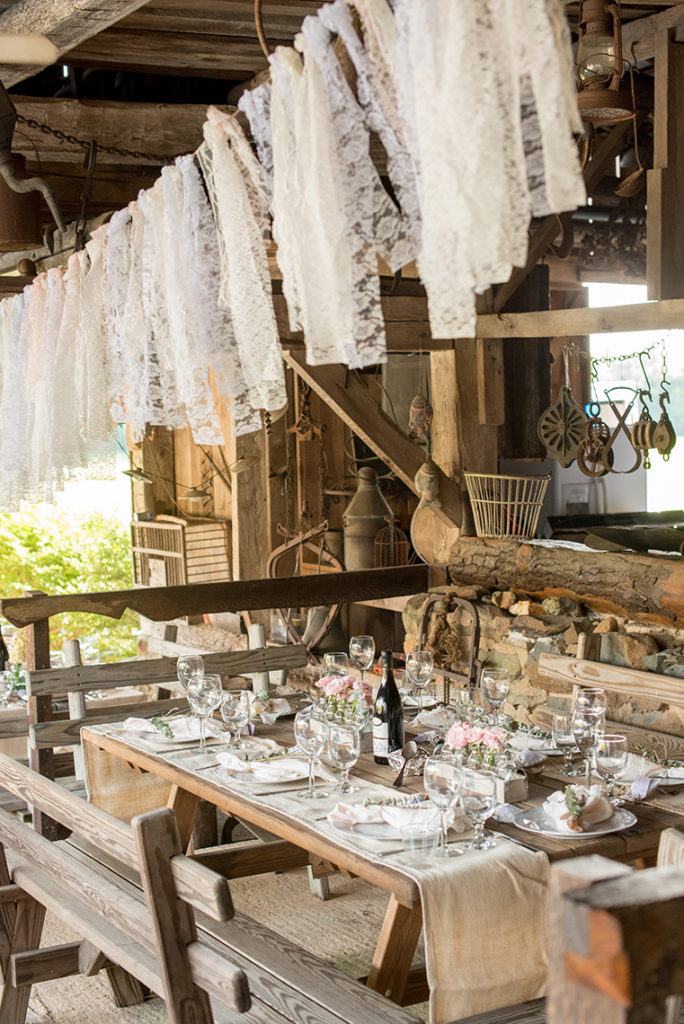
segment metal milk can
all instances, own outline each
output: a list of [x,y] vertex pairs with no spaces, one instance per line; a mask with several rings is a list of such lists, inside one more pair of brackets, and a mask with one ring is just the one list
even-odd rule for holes
[[344,535],[344,552],[345,568],[349,571],[374,568],[374,540],[379,530],[386,525],[388,518],[393,518],[392,510],[380,490],[375,470],[365,465],[358,472],[358,488],[343,515]]

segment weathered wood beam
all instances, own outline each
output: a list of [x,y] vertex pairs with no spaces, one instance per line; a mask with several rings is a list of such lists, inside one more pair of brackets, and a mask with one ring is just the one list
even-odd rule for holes
[[19,275],[11,276],[0,276],[0,299],[10,295],[20,293],[25,286],[32,283],[33,278]]
[[[163,157],[193,152],[203,141],[202,127],[206,117],[206,104],[137,103],[97,100],[59,99],[12,96],[19,115],[85,140],[96,140],[98,144],[97,165],[108,164],[124,165],[128,164],[160,166]],[[83,162],[83,148],[64,141],[22,123],[14,141],[13,149],[29,159],[35,159],[36,151],[41,162]],[[133,159],[105,152],[101,147],[114,147],[151,154],[147,157]],[[219,109],[229,111],[234,109],[226,106]]]
[[[163,621],[186,615],[229,611],[236,612],[293,606],[306,607],[406,595],[424,591],[444,579],[444,568],[422,564],[388,569],[378,569],[290,578],[229,582],[52,596],[42,595],[23,598],[0,599],[0,613],[16,626],[25,627],[66,611],[78,611],[118,618],[129,608],[155,621]],[[32,664],[29,668],[45,667]]]
[[538,599],[555,596],[569,596],[602,613],[624,615],[641,621],[673,625],[679,628],[684,627],[684,559],[678,556],[672,558],[627,553],[599,552],[578,544],[544,541],[525,542],[469,537],[461,537],[452,547],[449,557],[449,570],[452,580],[486,587],[495,590],[523,590]]
[[676,33],[676,38],[680,38],[680,33],[684,26],[684,5],[677,3],[671,6],[666,10],[649,16],[645,18],[636,19],[624,25],[622,30],[623,50],[626,55],[632,56],[632,46],[634,46],[634,55],[637,61],[652,59],[656,54],[658,39],[664,32],[674,29]]
[[684,299],[669,299],[657,302],[608,307],[592,307],[552,310],[513,314],[503,313],[485,315],[477,318],[477,333],[480,338],[541,338],[627,331],[681,329],[684,325]]
[[681,229],[684,219],[684,126],[681,115],[681,102],[684,95],[684,46],[673,39],[673,29],[660,32],[656,45],[653,167],[647,171],[647,223],[646,274],[649,299],[674,299],[684,295],[684,235]]
[[[268,65],[256,36],[252,39],[244,36],[214,36],[207,34],[180,32],[139,32],[116,27],[102,32],[73,48],[65,56],[66,62],[72,65],[110,69],[120,69],[230,79],[251,75]],[[290,39],[273,39],[268,42],[273,47],[290,44]]]
[[[0,32],[13,33],[32,33],[46,35],[56,47],[60,54],[99,33],[144,5],[148,0],[18,0],[0,16]],[[12,86],[37,73],[39,68],[32,66],[2,65],[0,69],[0,78],[6,87]]]
[[541,676],[563,680],[579,686],[604,688],[615,693],[621,693],[629,697],[638,694],[640,699],[669,704],[681,707],[684,703],[684,680],[676,677],[588,660],[543,652],[539,659],[539,671]]
[[[45,244],[22,250],[0,253],[0,274],[14,269],[22,259],[28,259],[36,263],[38,271],[46,270],[54,266],[65,265],[68,257],[74,249],[75,243],[75,225],[68,225],[66,234],[60,236],[55,230],[54,238],[61,243],[62,247],[54,252]],[[97,227],[106,222],[111,214],[107,213],[88,220],[86,227],[87,234],[93,232]],[[12,280],[8,276],[7,281]]]
[[[408,438],[382,411],[357,375],[348,372],[344,366],[310,366],[305,363],[304,355],[290,351],[284,353],[285,361],[330,407],[389,467],[401,481],[415,493],[414,476],[426,459],[424,450]],[[438,483],[442,516],[458,526],[461,521],[462,488],[438,467]]]
[[[542,220],[529,242],[527,262],[524,267],[516,269],[507,282],[495,288],[493,306],[494,312],[500,311],[507,303],[523,282],[559,232],[559,221],[557,215],[550,215]],[[627,133],[632,131],[632,120],[615,125],[598,146],[584,172],[585,185],[589,194],[603,177],[620,148]]]

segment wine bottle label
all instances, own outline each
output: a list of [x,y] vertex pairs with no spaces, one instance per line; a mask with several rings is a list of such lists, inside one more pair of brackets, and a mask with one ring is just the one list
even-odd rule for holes
[[374,716],[373,723],[373,752],[374,756],[387,757],[389,752],[389,730],[388,723]]

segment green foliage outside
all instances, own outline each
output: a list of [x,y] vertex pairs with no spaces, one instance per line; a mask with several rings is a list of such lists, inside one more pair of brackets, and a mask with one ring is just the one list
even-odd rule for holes
[[[26,589],[40,590],[52,595],[68,593],[125,589],[132,587],[130,540],[127,526],[116,519],[98,513],[77,517],[41,505],[40,510],[0,514],[0,597],[24,596]],[[137,616],[128,610],[120,620],[80,613],[67,613],[51,618],[51,651],[61,651],[65,639],[79,638],[84,661],[114,661],[136,655]],[[9,650],[13,661],[23,661],[20,640],[21,631],[17,631],[16,640]],[[7,633],[6,623],[2,620],[3,632]]]

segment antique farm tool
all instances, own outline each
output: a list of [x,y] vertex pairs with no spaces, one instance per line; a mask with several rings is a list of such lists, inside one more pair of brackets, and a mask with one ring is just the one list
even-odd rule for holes
[[647,470],[651,465],[650,461],[649,450],[655,447],[654,436],[656,425],[651,416],[645,398],[652,400],[650,383],[643,362],[644,353],[639,353],[638,357],[647,387],[639,391],[639,396],[642,406],[642,411],[638,420],[631,428],[631,439],[634,449],[644,452],[644,466]]
[[[590,402],[587,407],[590,417],[587,422],[584,434],[580,439],[576,458],[580,470],[586,475],[592,477],[604,476],[609,470],[603,465],[603,456],[605,447],[610,438],[610,429],[600,417],[600,406],[598,402]],[[606,457],[610,467],[614,457],[611,449]]]
[[653,433],[654,446],[663,457],[664,461],[668,461],[670,454],[676,443],[676,434],[673,426],[665,407],[665,402],[670,402],[669,393],[664,385],[659,400],[661,415]]
[[411,401],[409,412],[408,433],[409,438],[422,442],[429,443],[429,429],[433,419],[433,410],[427,398],[421,393],[417,393]]
[[565,374],[565,383],[560,389],[556,402],[550,405],[542,414],[538,422],[537,430],[539,438],[546,449],[547,456],[556,460],[566,469],[575,460],[581,439],[584,434],[588,421],[586,413],[573,399],[569,385],[568,352],[565,348],[563,354]]
[[[633,473],[641,465],[642,455],[641,450],[633,448],[631,441],[631,432],[626,421],[632,410],[638,395],[632,391],[632,397],[622,413],[611,397],[610,391],[605,391],[610,408],[618,422],[605,445],[601,457],[601,463],[607,471],[623,474]],[[618,436],[621,432],[626,435],[635,454],[635,460],[629,469],[615,470],[613,462],[608,460]],[[631,390],[622,385],[616,385],[611,391],[624,389]]]

